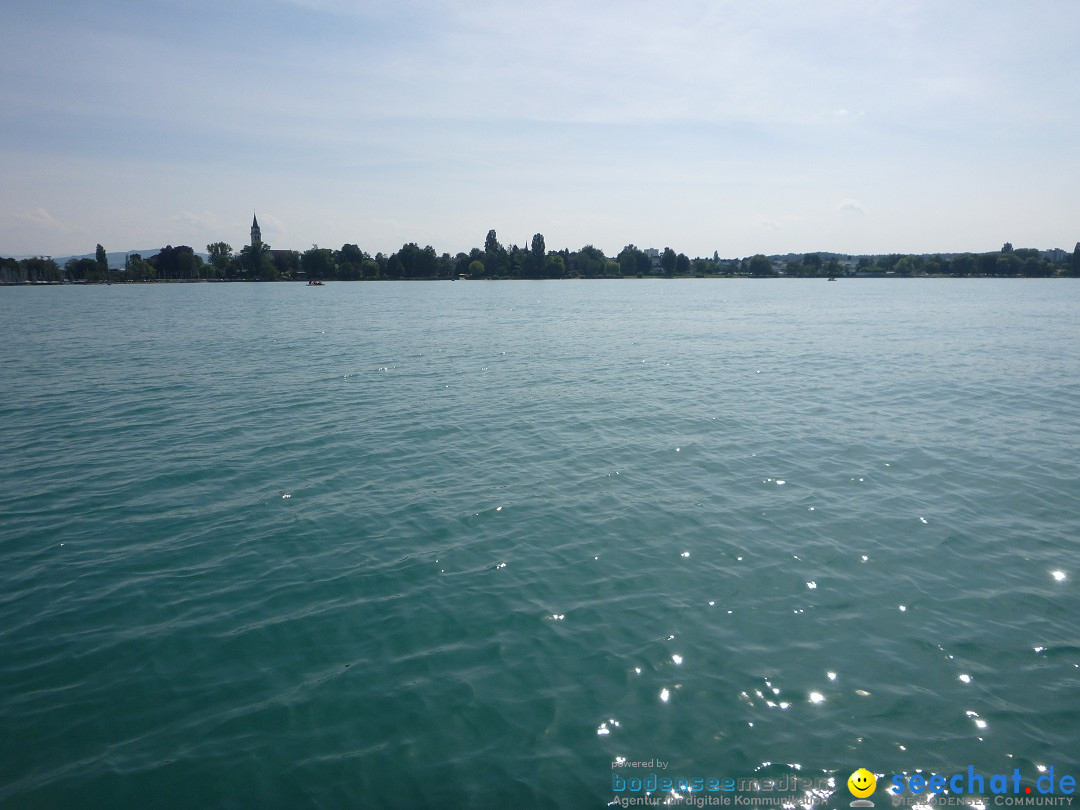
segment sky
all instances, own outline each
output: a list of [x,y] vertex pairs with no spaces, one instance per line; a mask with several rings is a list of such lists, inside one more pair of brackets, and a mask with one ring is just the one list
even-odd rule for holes
[[266,244],[299,250],[353,243],[372,254],[393,252],[409,241],[453,254],[482,246],[490,228],[507,247],[543,233],[548,249],[597,246],[613,257],[627,244],[726,257],[813,251],[859,254],[989,251],[1003,246],[1073,249],[1080,227],[1080,0],[395,0],[3,0],[0,20],[0,256],[122,251],[225,241],[237,249],[248,242],[252,213],[257,213]]

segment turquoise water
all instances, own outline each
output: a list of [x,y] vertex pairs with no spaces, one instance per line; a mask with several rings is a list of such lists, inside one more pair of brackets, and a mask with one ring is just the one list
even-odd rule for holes
[[1080,455],[1080,283],[1070,280],[677,281],[562,282],[172,285],[0,289],[0,803],[5,807],[603,807],[612,800],[612,761],[664,759],[673,778],[835,778],[836,789],[803,798],[845,807],[851,770],[1013,773],[1033,785],[1041,766],[1080,776]]

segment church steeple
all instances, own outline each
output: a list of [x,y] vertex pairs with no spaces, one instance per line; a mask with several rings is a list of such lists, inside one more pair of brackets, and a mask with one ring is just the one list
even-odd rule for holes
[[250,234],[252,248],[261,245],[261,230],[257,221],[257,217],[253,213],[253,221]]

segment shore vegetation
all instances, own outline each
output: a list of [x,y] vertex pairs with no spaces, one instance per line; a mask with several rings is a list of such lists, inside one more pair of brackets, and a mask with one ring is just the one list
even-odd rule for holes
[[390,255],[379,252],[372,255],[351,243],[334,250],[314,245],[305,251],[275,250],[265,243],[244,246],[238,251],[225,242],[207,244],[205,258],[188,245],[167,245],[151,256],[127,253],[122,267],[110,266],[104,246],[97,244],[94,257],[68,258],[62,265],[50,257],[0,258],[0,284],[23,284],[318,280],[331,281],[425,279],[429,280],[734,277],[1037,277],[1080,276],[1080,242],[1073,251],[1015,248],[1007,241],[1000,250],[986,253],[850,255],[831,253],[756,255],[739,258],[704,257],[692,258],[671,248],[645,250],[630,243],[611,258],[590,244],[575,250],[548,250],[542,234],[534,234],[528,246],[503,245],[491,229],[480,247],[453,255],[409,242]]

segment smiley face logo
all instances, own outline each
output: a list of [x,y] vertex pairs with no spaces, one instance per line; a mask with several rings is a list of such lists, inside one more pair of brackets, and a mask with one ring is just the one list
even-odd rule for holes
[[876,778],[873,773],[864,768],[860,768],[851,774],[847,782],[849,790],[853,795],[859,798],[866,798],[873,794],[876,788]]

